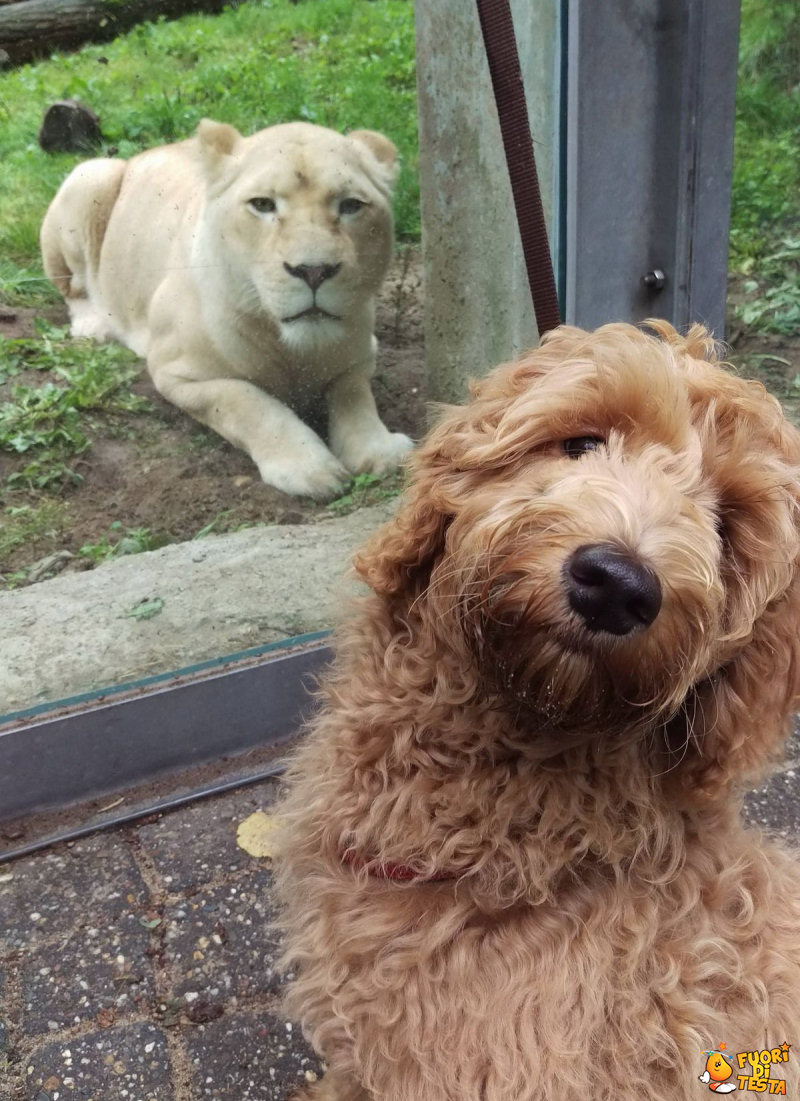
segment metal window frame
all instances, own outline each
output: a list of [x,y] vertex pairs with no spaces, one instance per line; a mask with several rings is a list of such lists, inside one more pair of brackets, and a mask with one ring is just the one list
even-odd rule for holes
[[653,316],[669,319],[678,329],[700,320],[721,340],[724,333],[740,4],[731,0],[564,0],[566,127],[561,193],[564,204],[565,319],[589,329],[610,320],[638,321]]
[[89,698],[84,696],[7,717],[0,729],[0,820],[6,821],[34,813],[77,804],[212,761],[230,757],[232,770],[236,771],[236,758],[252,750],[288,741],[302,726],[313,704],[310,690],[332,655],[325,632],[319,632],[150,679],[133,686],[118,686]]

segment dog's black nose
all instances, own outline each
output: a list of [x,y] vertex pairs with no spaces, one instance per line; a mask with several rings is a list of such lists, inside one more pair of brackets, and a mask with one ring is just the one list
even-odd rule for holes
[[337,274],[341,267],[341,263],[333,265],[329,264],[310,265],[306,264],[301,264],[294,266],[284,262],[284,269],[293,276],[302,279],[314,292],[325,281]]
[[570,606],[582,619],[589,630],[606,632],[616,635],[625,635],[636,629],[649,626],[658,615],[662,601],[661,585],[655,573],[632,556],[609,544],[580,546],[569,558],[564,569],[565,582]]

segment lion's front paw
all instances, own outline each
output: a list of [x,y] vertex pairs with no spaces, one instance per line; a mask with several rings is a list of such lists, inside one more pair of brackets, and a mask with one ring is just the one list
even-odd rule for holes
[[290,495],[310,497],[320,501],[330,500],[341,494],[349,480],[349,474],[343,465],[329,452],[322,450],[313,455],[293,453],[285,457],[269,459],[258,464],[259,472],[263,481]]
[[89,298],[78,297],[69,300],[70,322],[70,332],[72,337],[78,339],[91,339],[101,344],[114,338],[109,321],[109,316],[97,308]]
[[369,473],[380,475],[387,473],[399,466],[404,458],[414,447],[413,441],[405,434],[386,431],[379,436],[361,440],[357,439],[348,441],[341,449],[339,456],[345,467],[353,474]]

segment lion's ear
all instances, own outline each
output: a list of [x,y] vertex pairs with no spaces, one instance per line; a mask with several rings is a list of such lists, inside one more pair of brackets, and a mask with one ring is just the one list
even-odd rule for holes
[[197,130],[197,137],[201,154],[208,169],[216,170],[223,158],[231,155],[242,140],[242,135],[232,126],[205,118],[200,121]]
[[379,132],[368,130],[357,130],[349,133],[348,137],[366,147],[377,162],[383,183],[389,191],[393,187],[399,169],[397,148],[389,139]]

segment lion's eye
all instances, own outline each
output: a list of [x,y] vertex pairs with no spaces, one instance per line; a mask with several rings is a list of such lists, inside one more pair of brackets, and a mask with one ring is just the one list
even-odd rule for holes
[[265,197],[253,197],[248,202],[248,206],[255,212],[260,214],[273,213],[276,211],[276,204],[273,198]]
[[350,197],[341,200],[339,204],[339,215],[350,215],[357,214],[363,207],[367,205],[364,201],[356,198]]
[[586,435],[564,440],[562,443],[562,447],[565,454],[572,459],[578,459],[584,454],[588,452],[595,451],[603,445],[605,441],[599,437]]

